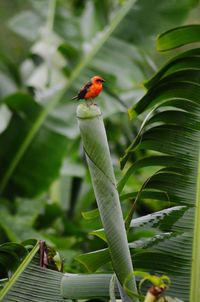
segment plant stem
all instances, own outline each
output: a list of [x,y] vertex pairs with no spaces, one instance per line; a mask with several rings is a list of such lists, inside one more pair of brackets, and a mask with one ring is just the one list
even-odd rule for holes
[[[128,290],[137,294],[137,290],[134,276],[133,275],[133,269],[124,222],[122,213],[113,169],[105,130],[103,121],[99,107],[95,105],[79,105],[77,109],[77,114],[79,126],[83,142],[85,152],[92,180],[95,195],[106,236],[111,257],[113,268],[122,287],[129,276],[127,284]],[[138,298],[133,298],[132,301],[137,302]]]
[[150,292],[148,291],[145,298],[144,302],[156,302],[157,301],[157,297]]
[[53,31],[54,22],[56,7],[56,0],[49,0],[48,12],[47,17],[47,26],[49,30],[49,31]]

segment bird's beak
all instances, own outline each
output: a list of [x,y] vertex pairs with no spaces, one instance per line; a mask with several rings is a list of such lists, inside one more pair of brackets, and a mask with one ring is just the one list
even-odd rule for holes
[[100,81],[105,82],[105,80],[103,79]]

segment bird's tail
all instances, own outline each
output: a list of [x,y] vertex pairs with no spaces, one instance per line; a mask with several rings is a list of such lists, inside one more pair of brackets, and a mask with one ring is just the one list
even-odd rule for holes
[[71,99],[74,100],[78,100],[78,96],[75,96]]

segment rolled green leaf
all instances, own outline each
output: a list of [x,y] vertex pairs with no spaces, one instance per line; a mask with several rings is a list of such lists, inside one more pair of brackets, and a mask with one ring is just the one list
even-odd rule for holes
[[[103,298],[108,298],[109,294],[109,287],[112,276],[111,274],[70,274],[68,273],[63,276],[61,284],[61,288],[62,296],[66,299],[88,299],[100,297]],[[114,291],[115,295],[119,298],[120,297],[119,292],[117,288],[117,286],[115,286]]]
[[[123,287],[124,282],[128,275],[132,275],[133,269],[130,253],[129,251],[127,237],[122,213],[113,169],[105,130],[103,121],[99,107],[96,105],[92,105],[80,104],[77,109],[77,116],[86,156],[92,180],[94,191],[107,240],[112,262],[113,268],[120,283]],[[128,285],[131,291],[137,293],[136,283],[134,277],[132,277]],[[136,298],[134,301],[138,301]]]

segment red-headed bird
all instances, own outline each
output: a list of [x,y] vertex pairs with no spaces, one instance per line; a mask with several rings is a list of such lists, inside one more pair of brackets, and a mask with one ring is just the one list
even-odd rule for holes
[[75,99],[80,100],[80,99],[91,100],[95,98],[99,95],[103,88],[103,82],[105,82],[105,80],[100,76],[95,76],[93,77],[92,77],[78,93],[77,96],[76,96],[71,99]]

